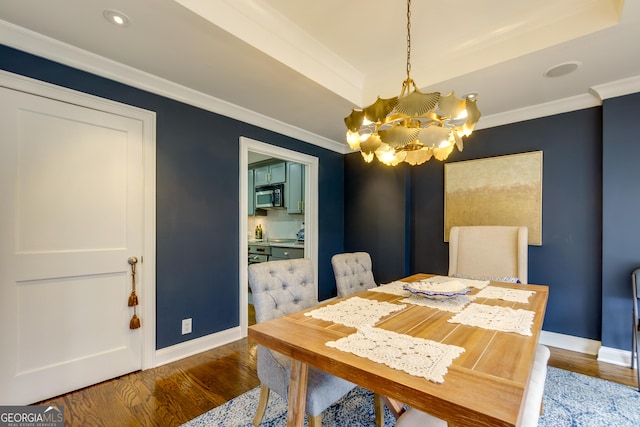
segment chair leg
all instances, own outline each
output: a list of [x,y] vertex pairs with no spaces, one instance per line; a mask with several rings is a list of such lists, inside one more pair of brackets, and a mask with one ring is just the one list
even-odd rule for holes
[[258,427],[259,426],[265,414],[270,392],[270,390],[265,384],[261,384],[260,392],[259,401],[255,416],[253,422],[253,426]]
[[[635,332],[635,348],[636,366],[636,370],[638,385],[638,390],[640,393],[640,349],[639,336],[640,325],[639,325]],[[632,363],[633,365],[633,360]]]
[[[637,343],[636,343],[638,335],[637,334],[637,326],[635,317],[635,313],[632,313],[633,319],[632,318],[633,323],[632,332],[632,342],[631,363],[631,368],[633,369],[635,364],[637,366],[636,359],[635,355],[637,347]],[[639,370],[640,366],[638,366]]]
[[321,427],[322,425],[322,413],[321,413],[314,417],[310,415],[308,415],[308,426],[311,427]]
[[377,396],[383,404],[387,406],[392,414],[396,420],[405,412],[404,404],[398,400],[394,399],[388,397],[375,394],[374,398]]
[[378,393],[374,393],[374,406],[376,425],[378,427],[384,427],[384,402],[382,398]]

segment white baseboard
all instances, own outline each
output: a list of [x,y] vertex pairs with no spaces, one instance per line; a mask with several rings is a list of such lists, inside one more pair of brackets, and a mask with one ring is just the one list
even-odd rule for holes
[[158,350],[156,350],[155,361],[155,366],[159,366],[179,360],[202,352],[242,339],[240,326],[188,341]]
[[611,363],[617,365],[631,367],[631,351],[627,351],[613,348],[605,347],[601,347],[599,351],[597,360],[601,362]]
[[597,361],[623,366],[630,366],[631,362],[631,352],[614,348],[603,347],[600,341],[597,341],[573,336],[550,332],[542,331],[539,340],[541,344],[563,349],[591,355],[597,355]]
[[592,355],[596,355],[601,347],[601,342],[597,341],[553,332],[542,331],[539,340],[540,344],[563,349]]

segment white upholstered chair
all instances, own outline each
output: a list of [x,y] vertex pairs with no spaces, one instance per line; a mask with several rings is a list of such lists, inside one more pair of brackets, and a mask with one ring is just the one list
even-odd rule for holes
[[[528,231],[526,227],[499,226],[466,226],[451,228],[449,242],[449,276],[455,276],[479,279],[488,279],[528,283],[527,271],[528,257]],[[548,361],[550,354],[549,348],[537,344],[531,375],[525,393],[519,427],[532,427],[537,425],[540,414]],[[410,409],[399,417],[396,427],[447,427],[445,421],[415,409]]]
[[377,286],[372,271],[372,263],[370,255],[365,252],[355,252],[353,253],[344,253],[334,255],[331,260],[337,287],[337,296],[340,297],[348,296]]
[[[254,264],[249,266],[248,277],[253,296],[257,323],[261,322],[302,310],[318,304],[316,297],[312,262],[308,259],[292,259]],[[271,389],[287,400],[291,361],[288,357],[262,346],[258,346],[257,372],[261,383],[260,399],[253,423],[257,427],[263,418],[269,398],[269,393]],[[355,387],[355,384],[309,366],[306,405],[306,411],[309,416],[309,427],[321,427],[321,413]]]
[[[518,427],[537,427],[542,406],[542,401],[547,371],[547,364],[550,356],[550,352],[548,348],[539,344],[536,349],[532,371],[524,397],[523,396],[524,403],[521,410],[520,421],[515,425]],[[415,409],[410,409],[403,414],[397,419],[396,427],[447,427],[447,422],[431,415]]]
[[518,278],[521,283],[527,283],[528,269],[528,232],[527,227],[505,226],[456,226],[451,228],[449,239],[449,276],[466,276],[485,279],[489,278],[502,279]]

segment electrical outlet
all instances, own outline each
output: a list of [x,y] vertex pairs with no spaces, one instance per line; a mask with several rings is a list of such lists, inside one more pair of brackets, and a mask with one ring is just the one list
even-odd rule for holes
[[192,332],[192,318],[182,319],[182,335],[188,334]]

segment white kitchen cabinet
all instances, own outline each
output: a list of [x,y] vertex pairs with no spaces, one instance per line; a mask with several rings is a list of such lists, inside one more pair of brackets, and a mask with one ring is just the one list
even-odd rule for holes
[[285,204],[287,208],[287,212],[290,214],[300,214],[304,213],[304,205],[305,201],[304,186],[305,166],[299,163],[287,162],[287,177],[288,177],[285,190]]
[[286,180],[286,164],[287,163],[283,162],[262,166],[255,169],[255,186],[257,187],[267,185],[284,183]]

